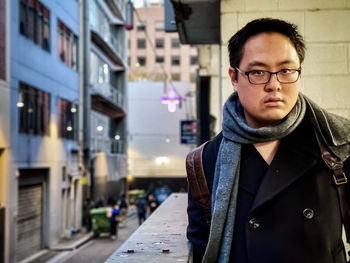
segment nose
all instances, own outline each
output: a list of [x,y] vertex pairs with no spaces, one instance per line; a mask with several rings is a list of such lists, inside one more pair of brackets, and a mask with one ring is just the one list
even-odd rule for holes
[[265,88],[267,91],[271,91],[280,90],[281,88],[281,84],[278,80],[277,78],[277,74],[275,72],[273,75],[272,73],[270,79],[268,83],[266,83]]

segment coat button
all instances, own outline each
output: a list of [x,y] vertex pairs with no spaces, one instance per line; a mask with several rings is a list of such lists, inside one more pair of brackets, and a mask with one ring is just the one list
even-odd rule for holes
[[314,211],[312,209],[308,208],[307,208],[303,210],[303,214],[305,218],[310,219],[312,219],[314,216]]
[[249,226],[254,229],[256,229],[260,227],[260,222],[255,218],[251,218],[248,222]]

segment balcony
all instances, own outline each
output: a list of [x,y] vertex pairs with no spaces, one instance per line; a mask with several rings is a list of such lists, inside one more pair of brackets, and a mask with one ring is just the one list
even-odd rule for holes
[[[99,0],[97,1],[92,1],[89,11],[89,21],[91,33],[91,38],[92,42],[96,45],[108,56],[111,61],[117,65],[122,66],[124,69],[126,65],[126,55],[125,40],[124,42],[125,34],[125,30],[121,23],[118,24],[112,9],[113,6],[115,10],[119,10],[115,4],[113,0],[106,1]],[[118,0],[119,4],[118,4],[121,8],[125,7],[125,0],[122,1]]]
[[114,16],[119,19],[125,21],[126,17],[125,19],[126,9],[126,5],[127,1],[125,0],[104,0],[104,1],[107,5],[109,9],[110,9]]
[[112,118],[121,118],[125,116],[125,101],[124,94],[120,91],[114,87],[108,84],[95,84],[90,85],[91,103],[91,108],[99,112]]
[[121,41],[116,37],[109,31],[107,31],[101,26],[100,28],[96,26],[91,25],[91,39],[109,58],[112,62],[124,68],[126,67],[126,55],[124,50],[120,44]]
[[125,154],[125,148],[124,141],[122,140],[116,140],[111,138],[107,138],[96,136],[91,138],[91,151],[95,153],[102,152],[109,154]]

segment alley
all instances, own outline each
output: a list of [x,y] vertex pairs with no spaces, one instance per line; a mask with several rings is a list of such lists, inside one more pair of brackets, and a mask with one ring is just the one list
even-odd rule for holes
[[93,239],[69,255],[68,255],[60,262],[71,263],[78,263],[85,262],[98,263],[103,262],[127,240],[138,227],[138,222],[136,213],[129,216],[127,225],[119,228],[118,236],[117,240],[114,240],[109,237],[109,235],[99,237]]

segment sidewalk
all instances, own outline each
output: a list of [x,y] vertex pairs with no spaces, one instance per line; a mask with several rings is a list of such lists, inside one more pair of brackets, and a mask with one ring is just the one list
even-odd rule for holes
[[[56,245],[52,246],[48,249],[44,249],[33,255],[20,262],[21,263],[56,263],[60,262],[72,253],[72,251],[76,250],[84,245],[88,242],[94,237],[93,232],[87,232],[84,230],[75,234],[71,238],[63,239]],[[136,215],[136,208],[130,207],[128,210],[128,218],[132,217]],[[123,225],[120,225],[120,229],[124,227]]]
[[65,257],[66,255],[70,253],[74,250],[77,249],[89,241],[94,237],[92,232],[87,233],[85,232],[80,232],[75,234],[71,238],[67,239],[63,239],[57,244],[53,246],[48,249],[43,250],[20,262],[23,263],[48,263],[59,262],[61,258]]

